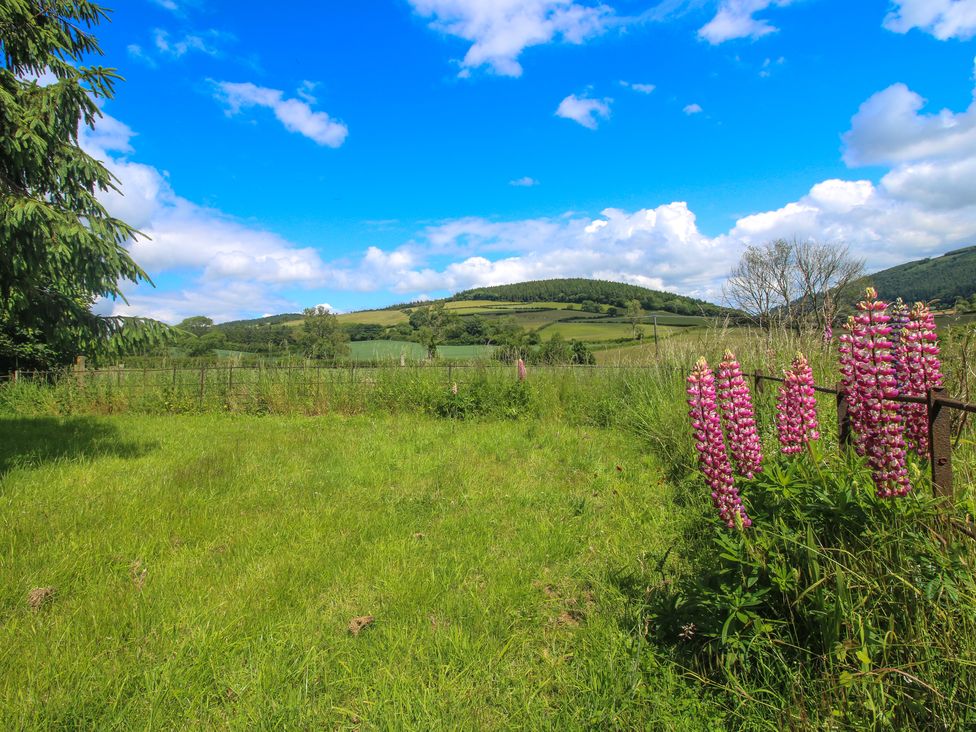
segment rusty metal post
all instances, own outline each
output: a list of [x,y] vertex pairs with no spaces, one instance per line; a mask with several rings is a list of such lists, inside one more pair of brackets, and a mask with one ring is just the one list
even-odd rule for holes
[[938,497],[953,498],[953,484],[951,430],[950,410],[941,404],[940,399],[945,393],[944,389],[929,389],[928,396],[929,454],[934,494]]
[[849,403],[842,381],[837,387],[836,403],[837,407],[838,435],[839,445],[842,447],[849,447],[852,442],[852,432],[850,415],[849,410]]

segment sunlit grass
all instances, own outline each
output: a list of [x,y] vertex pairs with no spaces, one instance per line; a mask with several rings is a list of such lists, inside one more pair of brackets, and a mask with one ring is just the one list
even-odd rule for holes
[[[648,556],[658,556],[677,539],[681,528],[656,461],[623,434],[549,421],[460,423],[408,415],[316,418],[219,416],[3,419],[0,426],[0,727],[139,728],[290,727],[385,729],[707,728],[715,713],[668,666],[634,644],[638,612],[630,595]],[[30,590],[53,586],[56,594],[37,611],[27,607]],[[353,617],[368,615],[376,621],[356,637],[346,628]]]

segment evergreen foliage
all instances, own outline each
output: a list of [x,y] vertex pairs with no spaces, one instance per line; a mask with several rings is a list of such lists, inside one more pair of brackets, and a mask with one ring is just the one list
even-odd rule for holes
[[108,17],[105,9],[86,0],[4,0],[0,5],[0,367],[45,366],[66,362],[79,354],[93,355],[111,345],[154,338],[164,332],[162,325],[147,320],[95,315],[90,309],[98,298],[124,299],[120,282],[150,281],[148,276],[132,259],[125,245],[138,234],[133,228],[108,214],[96,194],[117,189],[111,172],[79,147],[79,129],[93,126],[100,115],[100,100],[110,99],[119,76],[112,68],[82,65],[86,59],[102,53],[90,30]]

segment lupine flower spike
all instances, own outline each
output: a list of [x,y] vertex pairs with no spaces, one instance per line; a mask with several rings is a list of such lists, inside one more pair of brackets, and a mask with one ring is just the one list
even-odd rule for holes
[[822,335],[822,342],[825,348],[829,348],[831,346],[833,339],[833,330],[831,325],[828,321],[825,325]]
[[[896,349],[896,375],[901,395],[925,397],[930,389],[940,388],[943,382],[939,348],[934,317],[931,311],[925,304],[919,302],[914,305],[908,316]],[[928,452],[928,422],[926,404],[902,404],[908,442],[920,456],[925,457]]]
[[746,513],[735,485],[731,465],[725,448],[716,401],[715,378],[705,359],[700,358],[687,380],[687,390],[691,421],[694,432],[700,467],[711,490],[712,501],[722,519],[729,528],[752,526]]
[[861,419],[861,410],[858,400],[859,394],[856,388],[856,366],[853,356],[853,345],[858,327],[852,315],[843,327],[844,332],[839,338],[839,354],[841,377],[841,385],[847,400],[849,417],[854,437],[854,446],[859,455],[864,455],[862,435],[864,431]]
[[717,385],[718,400],[727,437],[732,460],[737,474],[750,479],[762,470],[762,454],[760,438],[757,431],[751,395],[735,356],[730,350],[725,353],[724,359],[719,367]]
[[907,470],[903,414],[899,404],[891,400],[899,394],[892,352],[890,317],[887,312],[888,304],[878,299],[874,288],[867,288],[864,300],[858,303],[852,340],[853,386],[858,406],[862,446],[870,464],[878,497],[901,497],[911,491]]
[[525,364],[523,359],[519,358],[517,362],[517,374],[519,382],[525,381],[527,376],[527,372]]
[[891,332],[888,339],[891,341],[892,347],[893,367],[894,365],[896,379],[900,388],[902,383],[900,379],[901,370],[899,365],[900,353],[900,344],[905,333],[905,329],[910,321],[910,311],[901,298],[897,298],[889,307],[889,315],[891,319],[889,325]]
[[809,362],[803,354],[798,353],[791,366],[784,374],[785,381],[779,391],[777,403],[777,428],[782,452],[786,454],[795,454],[803,451],[811,441],[819,439],[819,425],[817,416],[813,374]]

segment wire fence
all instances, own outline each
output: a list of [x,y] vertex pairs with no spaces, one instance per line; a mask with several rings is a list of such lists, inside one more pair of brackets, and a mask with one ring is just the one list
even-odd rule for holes
[[[928,456],[934,493],[938,496],[954,498],[952,455],[954,448],[952,438],[951,411],[956,410],[968,413],[976,413],[976,405],[948,397],[944,389],[930,389],[926,396],[898,396],[887,398],[888,401],[903,404],[920,404],[926,407],[928,427]],[[842,385],[835,388],[814,385],[814,390],[820,393],[836,396],[838,443],[843,447],[851,446],[853,437],[849,398]],[[784,383],[785,379],[781,377],[768,376],[759,371],[745,374],[754,380],[754,391],[762,395],[764,382]]]
[[[395,374],[404,378],[419,377],[432,378],[446,387],[485,375],[516,378],[515,366],[499,362],[456,364],[423,363],[376,365],[309,363],[287,365],[212,365],[135,368],[115,367],[94,369],[78,368],[56,371],[15,371],[0,375],[0,383],[73,383],[84,391],[99,390],[136,395],[146,395],[163,390],[203,407],[209,399],[247,399],[263,387],[274,386],[289,396],[318,400],[343,387],[368,388]],[[934,492],[939,496],[954,497],[952,456],[953,450],[951,411],[976,414],[976,405],[948,397],[944,389],[933,389],[925,397],[897,396],[889,400],[904,404],[925,405],[929,431],[929,461]],[[690,372],[691,364],[659,364],[537,365],[532,367],[533,378],[546,373],[568,376],[577,382],[611,377],[615,374],[684,374]],[[836,388],[814,384],[815,391],[836,397],[838,444],[849,447],[853,440],[849,402],[843,387],[839,383]],[[785,379],[758,371],[745,374],[753,379],[756,395],[763,395],[765,382],[782,383]]]

